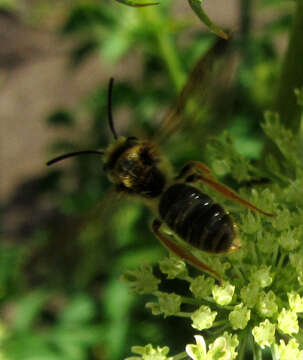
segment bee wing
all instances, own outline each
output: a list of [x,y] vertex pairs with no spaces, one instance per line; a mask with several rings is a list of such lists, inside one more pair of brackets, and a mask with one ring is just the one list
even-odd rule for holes
[[112,184],[104,194],[94,209],[92,209],[88,217],[93,221],[99,221],[102,226],[106,229],[112,226],[112,222],[108,220],[122,207],[126,200],[129,201],[125,194],[117,191],[115,187]]
[[[206,107],[213,102],[212,98],[219,99],[222,89],[226,89],[226,85],[229,84],[235,69],[236,62],[234,56],[222,59],[222,55],[226,53],[231,49],[231,40],[218,39],[215,43],[198,61],[191,72],[185,85],[172,108],[167,112],[154,137],[157,142],[161,143],[166,140],[183,125],[191,123],[196,123],[206,114]],[[233,53],[229,51],[231,55]]]
[[98,222],[98,228],[101,229],[100,233],[108,228],[110,222],[108,220],[115,210],[119,203],[120,196],[113,187],[110,187],[103,195],[101,199],[88,211],[85,214],[79,215],[78,219],[77,232],[85,231],[86,228],[88,228]]

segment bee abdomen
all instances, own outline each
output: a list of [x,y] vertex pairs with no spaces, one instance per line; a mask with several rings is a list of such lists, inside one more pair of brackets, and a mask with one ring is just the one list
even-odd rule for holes
[[211,198],[194,187],[186,184],[179,183],[171,186],[166,190],[161,198],[159,205],[159,212],[162,219],[176,234],[191,245],[204,251],[216,253],[227,252],[231,246],[235,237],[235,233],[232,220],[231,218],[220,205],[215,203]]

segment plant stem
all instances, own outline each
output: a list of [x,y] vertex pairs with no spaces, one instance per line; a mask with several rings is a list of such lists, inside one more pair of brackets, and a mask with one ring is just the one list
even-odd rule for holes
[[302,330],[298,330],[300,331],[294,336],[299,343],[302,344],[303,342],[303,332]]
[[276,267],[277,269],[281,267],[282,266],[284,261],[287,254],[284,252],[282,253],[281,254],[280,258]]
[[219,320],[215,322],[212,324],[212,327],[217,327],[218,326],[225,325],[227,322],[227,320]]
[[179,312],[174,315],[176,316],[188,318],[192,315],[192,313],[186,312]]
[[302,39],[303,35],[303,0],[296,0],[296,10],[287,51],[284,59],[280,81],[275,103],[275,110],[280,114],[281,122],[286,126],[297,132],[300,124],[300,115],[301,109],[297,104],[296,97],[293,89],[302,87],[303,83],[303,68],[302,64],[303,54],[303,43]]
[[241,22],[240,27],[241,34],[243,38],[243,40],[247,40],[248,36],[249,37],[251,26],[251,15],[252,1],[250,0],[241,0],[240,5],[240,18]]
[[253,354],[253,359],[256,360],[262,360],[262,351],[260,347],[256,344],[254,345]]
[[195,305],[201,305],[202,301],[200,301],[197,299],[188,297],[182,296],[182,302],[185,303]]
[[230,326],[228,323],[223,326],[216,329],[212,329],[212,333],[211,331],[212,336],[213,336],[217,337],[215,336],[219,335],[221,336],[226,329],[231,327]]
[[143,15],[144,19],[151,25],[154,37],[157,43],[160,52],[162,57],[166,64],[168,70],[173,81],[175,87],[177,91],[176,92],[180,91],[185,81],[185,75],[182,69],[179,56],[173,43],[172,38],[168,31],[168,29],[166,25],[166,21],[163,17],[160,10],[156,6],[152,6],[148,8],[143,8],[140,10]]
[[246,280],[240,269],[237,265],[233,264],[233,269],[234,271],[238,276],[245,284]]
[[241,51],[245,65],[245,66],[249,66],[252,62],[253,57],[252,54],[251,39],[252,9],[252,0],[241,0],[240,3],[240,39]]
[[242,342],[241,340],[240,342],[238,352],[238,358],[239,360],[243,360],[245,356],[246,351],[247,337],[248,336],[243,336]]
[[279,245],[278,243],[274,245],[274,249],[271,261],[271,265],[272,264],[276,265],[277,261],[277,259],[279,251]]
[[277,344],[272,344],[271,347],[272,359],[275,360],[279,360],[279,355],[277,349]]
[[252,346],[253,352],[253,360],[262,360],[262,351],[261,349],[255,342],[252,334],[250,334],[249,339]]
[[256,247],[254,243],[252,241],[251,248],[251,254],[253,258],[253,260],[255,264],[259,264],[259,260]]
[[185,352],[181,352],[183,353],[180,353],[172,357],[174,358],[171,359],[176,360],[180,360],[185,358],[188,357],[187,353]]

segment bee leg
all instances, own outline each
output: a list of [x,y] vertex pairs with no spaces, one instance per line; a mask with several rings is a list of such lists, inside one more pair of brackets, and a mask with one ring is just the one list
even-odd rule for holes
[[205,164],[201,162],[191,161],[182,168],[179,174],[176,178],[177,179],[181,179],[186,177],[189,175],[193,174],[195,171],[195,167],[199,165],[199,169],[202,173],[210,178],[213,178],[213,176],[210,169]]
[[202,262],[185,249],[183,248],[163,234],[160,230],[162,223],[159,219],[155,219],[152,225],[152,229],[154,233],[162,244],[162,245],[175,254],[180,257],[184,260],[200,270],[204,271],[213,275],[219,282],[222,286],[222,279],[220,275],[214,270]]
[[239,196],[225,185],[217,181],[211,176],[209,176],[210,170],[202,163],[195,161],[188,163],[188,169],[192,169],[192,174],[186,177],[186,181],[191,182],[198,181],[202,181],[206,183],[213,188],[222,194],[227,198],[231,199],[247,207],[252,210],[260,213],[266,216],[272,217],[276,215],[268,213],[256,207],[252,204]]

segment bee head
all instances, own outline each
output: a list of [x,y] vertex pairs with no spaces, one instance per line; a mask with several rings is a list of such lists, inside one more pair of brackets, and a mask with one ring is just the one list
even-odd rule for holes
[[104,151],[94,150],[88,150],[75,152],[62,155],[49,161],[46,165],[51,165],[64,159],[84,154],[97,154],[102,156],[104,165],[104,169],[110,181],[116,185],[117,189],[123,190],[127,192],[139,194],[149,198],[158,196],[164,188],[166,180],[163,169],[159,168],[160,155],[154,144],[149,141],[138,140],[136,137],[126,137],[118,136],[114,126],[112,111],[112,93],[114,80],[112,77],[109,82],[108,99],[108,124],[114,139],[113,143],[108,146]]

